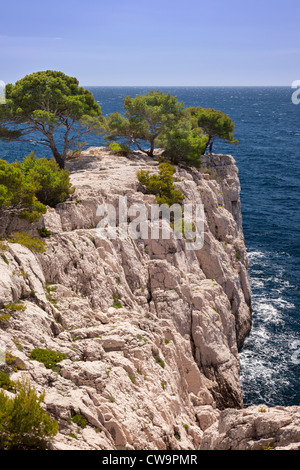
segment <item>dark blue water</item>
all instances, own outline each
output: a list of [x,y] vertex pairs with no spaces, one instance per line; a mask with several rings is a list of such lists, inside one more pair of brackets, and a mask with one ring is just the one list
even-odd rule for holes
[[[213,107],[229,114],[236,124],[236,136],[240,142],[237,148],[220,142],[214,147],[215,152],[232,154],[236,160],[240,173],[244,233],[250,261],[250,273],[253,301],[253,328],[240,353],[241,363],[241,378],[245,405],[262,402],[268,405],[300,405],[300,383],[299,379],[300,359],[300,247],[299,239],[300,227],[300,106],[292,104],[291,97],[293,89],[286,87],[211,87],[163,87],[159,89],[178,97],[187,106]],[[147,92],[150,88],[138,87],[89,87],[101,107],[104,115],[117,111],[122,112],[122,100],[125,95],[134,95]],[[31,143],[0,143],[0,157],[11,161],[22,158],[32,150],[39,156],[50,155],[45,146]],[[99,136],[90,136],[85,139],[89,145],[101,146],[103,142]]]

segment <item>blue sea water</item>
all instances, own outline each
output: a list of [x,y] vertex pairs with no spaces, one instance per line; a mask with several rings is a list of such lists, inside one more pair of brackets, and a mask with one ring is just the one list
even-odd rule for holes
[[[300,245],[299,241],[300,225],[300,107],[292,103],[292,89],[288,87],[158,87],[163,91],[174,95],[187,106],[213,107],[227,113],[236,124],[236,137],[239,141],[238,148],[220,142],[213,147],[215,152],[232,154],[237,162],[242,189],[241,193],[244,235],[249,256],[253,307],[253,325],[251,333],[240,352],[241,368],[241,380],[245,405],[264,403],[270,406],[279,405],[300,405],[300,399]],[[122,101],[124,96],[146,93],[150,87],[89,87],[101,107],[104,115],[117,111],[122,112]],[[45,146],[30,142],[0,143],[0,157],[9,161],[20,160],[32,150],[39,156],[50,155]],[[85,139],[89,145],[101,146],[103,142],[99,136],[90,135]]]

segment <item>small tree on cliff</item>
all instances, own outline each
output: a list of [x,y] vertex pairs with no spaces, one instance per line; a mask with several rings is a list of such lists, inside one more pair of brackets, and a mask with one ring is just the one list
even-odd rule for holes
[[[121,139],[130,145],[134,144],[142,152],[153,158],[155,146],[159,138],[169,129],[176,124],[182,116],[183,108],[183,103],[178,102],[177,98],[159,91],[152,90],[144,95],[138,95],[134,98],[129,96],[124,97],[123,101],[125,112],[125,117],[119,113],[113,113],[106,118],[106,129],[108,133],[107,139],[112,140]],[[149,143],[150,148],[146,150],[142,148],[144,142]]]
[[228,115],[218,110],[217,110],[211,108],[193,107],[190,108],[186,108],[186,112],[190,117],[191,121],[193,125],[200,128],[204,131],[207,136],[207,142],[204,152],[208,147],[210,152],[212,152],[213,144],[217,138],[224,140],[228,143],[236,145],[239,143],[234,137],[234,130],[235,126],[234,123]]
[[[76,142],[85,135],[100,129],[102,120],[101,110],[90,91],[80,87],[77,79],[66,75],[61,72],[47,70],[28,75],[14,84],[6,85],[6,105],[0,106],[0,120],[2,124],[0,128],[0,138],[8,140],[22,139],[26,136],[37,131],[43,135],[43,140],[36,140],[34,136],[30,136],[30,140],[49,147],[60,168],[64,168],[68,151],[75,146]],[[57,145],[55,138],[58,133],[61,146]]]
[[201,167],[201,157],[205,151],[208,138],[206,134],[198,127],[193,127],[191,121],[186,119],[181,119],[178,124],[174,126],[166,132],[163,135],[160,140],[160,145],[164,148],[163,157],[168,160],[173,164],[182,164],[188,166]]

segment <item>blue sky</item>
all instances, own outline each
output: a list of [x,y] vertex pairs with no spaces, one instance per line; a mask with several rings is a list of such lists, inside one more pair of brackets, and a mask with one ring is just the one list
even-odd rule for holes
[[59,70],[69,75],[76,76],[82,86],[101,85],[187,86],[270,85],[290,85],[295,80],[300,79],[300,0],[148,0],[71,0],[54,0],[50,2],[15,0],[1,5],[0,49],[0,80],[11,83],[34,71],[45,70]]

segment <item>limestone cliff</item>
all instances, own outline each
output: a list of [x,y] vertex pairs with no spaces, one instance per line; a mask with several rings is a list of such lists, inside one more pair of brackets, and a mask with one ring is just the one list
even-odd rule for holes
[[[113,240],[99,237],[97,209],[103,203],[118,204],[119,196],[126,196],[129,204],[144,203],[148,208],[155,198],[141,191],[136,176],[139,168],[157,172],[157,162],[136,153],[127,158],[112,155],[103,148],[89,148],[81,157],[70,162],[71,179],[76,191],[70,200],[48,211],[39,223],[51,232],[45,253],[35,254],[19,244],[10,244],[4,258],[0,256],[0,306],[21,300],[27,309],[13,312],[10,318],[1,320],[0,338],[17,364],[17,372],[12,373],[12,380],[25,373],[39,392],[45,391],[45,407],[59,421],[60,431],[51,445],[53,449],[175,449],[252,448],[263,445],[276,435],[283,446],[299,444],[299,409],[262,414],[259,407],[244,411],[239,378],[239,361],[238,350],[251,329],[251,295],[247,273],[248,263],[242,228],[239,178],[234,159],[230,156],[218,155],[203,158],[203,168],[199,170],[176,169],[176,185],[183,193],[187,202],[205,204],[204,247],[196,251],[187,250],[185,240],[134,239],[127,234]],[[68,358],[61,362],[59,373],[28,357],[33,348],[45,348],[65,353]],[[1,237],[15,230],[26,230],[35,235],[37,228],[19,220],[2,218]],[[79,414],[87,420],[87,426],[81,430],[71,419],[74,414]],[[234,433],[236,422],[254,430],[252,434],[239,430],[239,438]],[[282,438],[281,428],[289,424],[289,437]],[[280,413],[280,423],[269,417]],[[259,421],[261,434],[255,435]],[[268,424],[272,420],[276,433]]]

